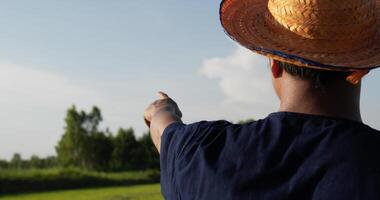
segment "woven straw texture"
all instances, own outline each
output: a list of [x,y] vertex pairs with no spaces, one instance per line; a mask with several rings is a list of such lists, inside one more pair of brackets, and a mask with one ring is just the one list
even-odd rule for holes
[[220,16],[221,22],[227,34],[242,45],[254,51],[272,58],[302,66],[330,70],[349,71],[366,70],[376,68],[380,66],[380,33],[379,29],[380,17],[380,0],[223,0],[220,9]]

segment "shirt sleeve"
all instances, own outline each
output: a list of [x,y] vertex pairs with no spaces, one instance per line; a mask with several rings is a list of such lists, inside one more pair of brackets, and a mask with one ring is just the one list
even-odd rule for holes
[[175,169],[174,165],[175,159],[174,161],[175,156],[168,152],[175,152],[176,146],[175,141],[179,139],[177,139],[179,132],[183,131],[185,124],[180,122],[176,122],[171,124],[165,129],[163,134],[161,137],[160,156],[161,186],[161,190],[164,197],[169,200],[172,199],[180,199],[176,197],[177,193],[174,180],[174,169]]
[[192,157],[196,152],[192,150],[197,148],[197,146],[212,141],[216,136],[220,129],[230,124],[229,122],[225,121],[202,121],[187,125],[180,122],[176,122],[171,124],[165,129],[163,134],[161,138],[160,161],[161,171],[161,189],[165,199],[182,199],[177,195],[179,195],[178,186],[176,182],[176,169],[178,165],[177,161],[185,157]]

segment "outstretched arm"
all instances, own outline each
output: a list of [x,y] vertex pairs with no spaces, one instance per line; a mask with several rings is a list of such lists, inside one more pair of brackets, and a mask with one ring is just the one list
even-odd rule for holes
[[158,92],[159,99],[154,102],[147,107],[144,112],[144,119],[147,125],[150,129],[151,139],[152,137],[153,142],[160,153],[161,137],[166,127],[175,122],[181,122],[182,114],[176,103],[169,96],[163,92]]

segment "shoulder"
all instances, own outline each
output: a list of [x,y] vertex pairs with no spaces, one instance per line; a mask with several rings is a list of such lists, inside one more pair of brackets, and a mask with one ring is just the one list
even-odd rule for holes
[[216,121],[201,121],[193,123],[187,124],[185,124],[181,122],[176,122],[171,124],[167,127],[165,129],[163,135],[163,137],[170,137],[170,134],[179,133],[177,134],[182,134],[190,132],[198,132],[200,131],[205,132],[220,129],[226,128],[235,125],[230,122],[225,120],[218,120]]
[[214,134],[234,125],[234,124],[225,120],[220,120],[216,121],[201,121],[193,123],[185,124],[181,122],[177,122],[173,123],[166,127],[161,138],[163,146],[183,146],[190,142],[195,142],[203,138]]
[[347,138],[347,140],[337,147],[340,147],[351,153],[353,159],[358,159],[362,160],[365,159],[365,160],[369,157],[377,157],[380,150],[380,132],[365,125],[357,125],[352,127],[352,129],[348,129],[342,136],[343,138]]

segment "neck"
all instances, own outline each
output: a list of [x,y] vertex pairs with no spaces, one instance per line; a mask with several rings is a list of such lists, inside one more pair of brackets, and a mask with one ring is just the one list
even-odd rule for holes
[[327,87],[318,89],[314,88],[313,84],[308,81],[300,80],[294,77],[285,79],[282,85],[280,94],[279,95],[281,103],[279,110],[285,112],[295,112],[309,114],[328,116],[348,119],[360,122],[362,122],[360,111],[360,84],[354,86],[344,80],[335,82]]

